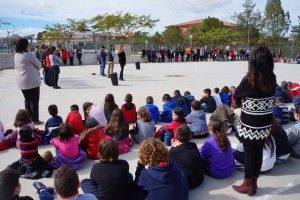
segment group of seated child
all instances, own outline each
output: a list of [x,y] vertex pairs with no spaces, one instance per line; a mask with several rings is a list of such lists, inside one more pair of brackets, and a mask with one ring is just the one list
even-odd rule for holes
[[[19,177],[33,179],[37,179],[51,176],[54,169],[58,169],[54,177],[54,186],[59,196],[63,198],[78,195],[79,180],[76,187],[76,191],[68,196],[61,194],[57,187],[68,187],[68,185],[55,185],[55,179],[61,171],[66,170],[78,177],[75,171],[82,167],[87,158],[101,161],[92,167],[90,178],[81,181],[81,187],[84,192],[92,194],[86,199],[134,199],[188,199],[188,190],[198,187],[204,180],[204,174],[221,179],[231,176],[236,168],[242,168],[244,161],[243,144],[232,145],[227,137],[228,132],[237,131],[238,115],[232,110],[235,106],[234,97],[235,86],[229,89],[226,85],[220,92],[218,88],[214,89],[215,95],[211,96],[211,90],[205,88],[203,97],[198,101],[188,91],[182,96],[179,90],[175,90],[173,98],[168,94],[163,95],[163,108],[161,113],[150,95],[146,99],[146,105],[141,107],[137,111],[131,94],[125,95],[125,103],[119,107],[116,103],[112,94],[107,94],[103,106],[98,106],[90,102],[84,102],[83,107],[84,119],[80,114],[78,105],[72,105],[65,121],[58,115],[58,109],[56,105],[49,105],[48,110],[51,116],[46,123],[44,131],[38,130],[32,122],[26,110],[18,110],[14,124],[16,130],[5,130],[0,120],[0,150],[16,146],[20,149],[20,159],[8,166],[7,171],[0,172],[0,183],[6,177],[5,173],[14,174],[15,178],[14,188],[4,194],[18,196]],[[274,106],[274,118],[271,133],[265,143],[261,172],[266,173],[272,169],[275,163],[280,164],[284,163],[289,157],[300,158],[300,122],[300,107],[297,103],[299,85],[287,83],[286,89],[284,81],[281,87],[276,90],[276,102]],[[133,142],[140,144],[139,151],[139,160],[134,178],[129,172],[129,166],[127,161],[118,159],[119,154],[129,152]],[[52,144],[56,149],[55,157],[49,150],[42,155],[38,153],[38,144]],[[41,199],[45,192],[53,199],[53,191],[39,182],[35,184]],[[203,138],[210,136],[199,150],[195,143],[191,142],[191,138]],[[292,120],[297,121],[288,133],[282,128],[282,124],[288,123]],[[285,104],[289,96],[294,103],[294,108],[292,115]],[[159,129],[155,127],[156,122],[166,122]],[[207,125],[205,112],[212,113]],[[169,151],[165,146],[172,146]],[[129,124],[133,125],[131,130]]]

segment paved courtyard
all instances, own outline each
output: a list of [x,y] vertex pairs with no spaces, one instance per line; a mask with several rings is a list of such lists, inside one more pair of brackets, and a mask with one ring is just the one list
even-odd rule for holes
[[[203,89],[208,88],[220,87],[233,85],[237,86],[247,70],[247,62],[202,62],[200,63],[167,63],[141,64],[141,70],[136,70],[134,64],[128,64],[125,68],[125,73],[124,77],[125,81],[119,82],[119,86],[112,86],[110,79],[106,77],[99,76],[99,65],[88,66],[61,67],[61,71],[59,84],[63,89],[57,90],[47,87],[43,83],[41,87],[40,104],[40,119],[45,122],[49,117],[47,109],[49,104],[57,104],[59,111],[59,115],[65,118],[69,110],[70,104],[77,104],[81,107],[85,101],[90,101],[101,106],[107,93],[112,93],[115,97],[117,105],[121,105],[124,101],[124,98],[127,93],[132,93],[137,108],[145,104],[145,100],[146,96],[152,95],[156,104],[161,108],[162,102],[162,94],[167,93],[172,94],[175,89],[179,89],[182,93],[188,89],[199,100]],[[222,180],[217,180],[206,176],[203,184],[198,188],[190,192],[190,200],[196,200],[201,199],[206,200],[221,199],[219,200],[256,199],[262,200],[271,199],[281,199],[296,200],[300,199],[300,160],[291,159],[285,164],[280,166],[276,166],[269,174],[261,176],[259,180],[259,189],[255,197],[251,198],[245,195],[241,195],[235,192],[231,189],[231,185],[239,181],[243,178],[243,173],[237,170],[232,177]],[[5,126],[5,128],[12,128],[15,115],[18,110],[24,107],[22,93],[17,88],[15,70],[1,70],[0,75],[0,118]],[[275,64],[275,71],[278,83],[284,80],[296,81],[299,82],[300,70],[300,65],[284,64]],[[17,149],[11,149],[6,151],[0,152],[0,170],[2,170],[9,164],[18,159],[19,154]],[[130,165],[130,171],[134,173],[137,161],[137,151],[138,147],[136,144],[129,153],[119,157],[128,161]],[[29,180],[21,179],[22,189],[22,195],[29,195],[38,200],[38,198],[32,185],[33,181]],[[88,177],[90,172],[91,167],[96,161],[88,160],[85,165],[84,168],[78,171],[81,180]],[[41,179],[40,181],[50,186],[53,184],[53,178]],[[42,153],[50,149],[54,154],[54,149],[49,146],[45,146],[40,148],[39,152]],[[195,140],[198,146],[202,146],[203,140]],[[238,142],[233,136],[229,136],[232,143]],[[115,67],[115,71],[120,72],[118,63]],[[96,76],[91,74],[96,72]]]

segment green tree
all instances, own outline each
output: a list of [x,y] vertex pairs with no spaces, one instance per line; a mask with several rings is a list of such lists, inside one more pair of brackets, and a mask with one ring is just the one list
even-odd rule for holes
[[86,32],[88,29],[88,20],[84,19],[79,20],[73,19],[69,19],[71,18],[67,19],[67,27],[71,30],[69,31],[73,31]]
[[242,12],[238,13],[234,13],[233,20],[235,21],[236,25],[236,29],[241,32],[241,41],[246,41],[248,46],[253,45],[254,45],[258,42],[259,38],[259,30],[261,23],[261,14],[259,10],[254,11],[256,10],[255,9],[256,4],[251,0],[245,0],[245,1],[242,5],[244,9]]
[[270,42],[271,45],[275,45],[278,47],[283,38],[287,33],[289,29],[291,21],[290,20],[290,15],[288,11],[287,10],[286,14],[281,5],[281,1],[279,0],[267,0],[267,1],[264,13],[263,25],[263,29],[265,34]]
[[58,42],[56,43],[65,42],[69,42],[72,37],[72,34],[69,28],[66,24],[60,24],[59,23],[52,25],[53,26],[47,25],[45,27],[45,31],[47,31],[42,34],[42,39],[45,40],[47,40],[51,42]]
[[184,42],[184,37],[181,31],[178,27],[174,26],[169,26],[163,31],[162,35],[162,39],[163,43],[167,44],[168,45],[175,45],[182,44],[183,40]]
[[161,45],[163,43],[162,39],[162,35],[158,32],[157,32],[150,37],[150,42],[155,45]]
[[298,25],[292,26],[291,35],[292,38],[295,44],[299,47],[300,45],[300,16],[298,16]]
[[109,14],[107,13],[103,15],[98,15],[94,17],[91,19],[92,27],[97,30],[100,31],[111,32],[124,38],[133,35],[136,31],[141,31],[147,28],[153,28],[159,20],[157,19],[151,19],[151,15],[145,15],[137,16],[139,15],[134,15],[128,12],[126,13],[119,12],[115,14]]

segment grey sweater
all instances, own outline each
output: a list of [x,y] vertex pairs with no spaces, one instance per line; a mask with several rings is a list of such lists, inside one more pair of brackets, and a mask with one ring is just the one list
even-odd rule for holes
[[291,131],[288,135],[288,139],[290,144],[294,151],[294,153],[296,153],[299,157],[300,155],[300,122],[299,122],[295,125],[294,125]]
[[17,74],[17,80],[18,88],[22,90],[25,90],[35,88],[40,86],[41,84],[41,80],[39,72],[39,69],[41,69],[41,62],[37,59],[33,53],[29,52],[24,52],[26,53],[16,53],[14,57],[15,66],[15,70]]

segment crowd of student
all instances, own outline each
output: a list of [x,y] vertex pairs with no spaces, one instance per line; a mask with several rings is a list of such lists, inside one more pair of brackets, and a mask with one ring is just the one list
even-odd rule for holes
[[[198,101],[188,90],[182,96],[179,90],[175,90],[172,97],[168,94],[164,94],[162,98],[164,103],[161,112],[155,104],[151,96],[146,97],[146,104],[137,110],[131,94],[125,95],[125,103],[119,107],[116,103],[112,94],[106,94],[103,106],[99,106],[87,101],[82,105],[84,116],[80,114],[78,105],[72,105],[64,121],[58,114],[58,109],[56,105],[49,105],[48,110],[51,116],[46,122],[44,131],[37,129],[31,120],[27,110],[19,110],[16,115],[14,125],[16,130],[4,130],[3,125],[0,121],[0,149],[2,150],[16,146],[20,151],[20,159],[8,166],[8,168],[0,173],[0,193],[7,195],[8,200],[19,194],[20,185],[18,181],[19,177],[33,179],[51,176],[54,169],[58,169],[54,177],[54,186],[60,197],[65,198],[78,195],[79,180],[75,170],[81,169],[87,158],[101,161],[92,167],[89,179],[81,180],[81,187],[84,192],[93,194],[99,199],[166,199],[188,199],[188,190],[198,187],[204,180],[204,174],[220,179],[231,176],[235,169],[245,163],[242,144],[232,146],[226,135],[231,132],[237,132],[237,125],[240,117],[232,111],[235,106],[235,86],[230,87],[224,86],[221,91],[215,87],[213,96],[210,89],[204,89],[202,98]],[[287,134],[281,125],[294,121],[300,122],[300,87],[298,83],[282,82],[281,86],[277,85],[273,110],[274,118],[270,134],[267,138],[264,146],[261,173],[266,173],[273,168],[275,163],[282,164],[291,156],[300,159],[300,123],[295,124]],[[129,172],[129,166],[127,161],[118,159],[118,155],[129,152],[133,142],[140,144],[139,151],[139,160],[134,178]],[[41,199],[53,198],[53,190],[38,182],[35,184]],[[48,151],[40,155],[38,149],[39,144],[45,145],[50,144],[56,148],[55,155]],[[191,142],[191,138],[203,138],[210,136],[199,149],[195,143]],[[285,103],[294,102],[295,110],[289,111]],[[208,125],[206,121],[205,113],[212,113]],[[165,122],[159,129],[155,127],[156,122]],[[90,194],[80,199],[95,199]],[[73,185],[68,184],[70,179],[75,181]],[[165,146],[172,146],[169,151]],[[8,189],[7,181],[11,182]],[[237,166],[235,160],[239,162]]]
[[231,48],[218,48],[196,47],[190,47],[178,46],[175,48],[167,48],[161,47],[160,49],[150,48],[142,50],[142,57],[148,62],[182,62],[209,61],[207,60],[216,61],[229,61],[244,60],[248,60],[250,53],[250,49],[237,48],[239,49]]

